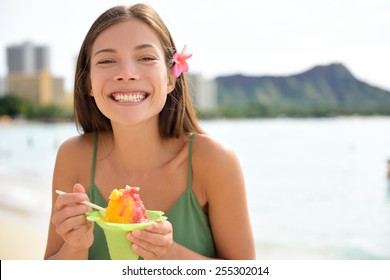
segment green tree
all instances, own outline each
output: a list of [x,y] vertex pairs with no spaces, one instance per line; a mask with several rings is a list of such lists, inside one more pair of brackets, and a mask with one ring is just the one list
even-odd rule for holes
[[22,115],[28,118],[32,118],[34,114],[34,106],[31,102],[24,98],[12,94],[8,94],[0,98],[0,115],[7,115],[13,118]]
[[49,104],[47,105],[39,106],[36,114],[36,117],[43,120],[52,121],[62,117],[64,114],[64,113],[61,107],[57,105],[53,104]]

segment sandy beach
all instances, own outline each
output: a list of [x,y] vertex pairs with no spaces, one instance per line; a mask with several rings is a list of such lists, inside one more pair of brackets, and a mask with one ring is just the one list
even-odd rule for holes
[[0,260],[42,260],[43,258],[46,245],[47,231],[47,226],[38,226],[44,224],[39,216],[32,216],[25,213],[9,212],[1,210],[0,215],[0,226],[1,230],[0,247]]

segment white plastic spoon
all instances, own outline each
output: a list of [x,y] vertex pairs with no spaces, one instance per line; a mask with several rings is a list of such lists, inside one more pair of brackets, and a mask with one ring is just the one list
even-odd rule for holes
[[[88,201],[83,201],[82,204],[86,205],[101,211],[105,212],[106,210],[106,209],[102,207],[92,203]],[[60,190],[56,190],[56,193],[60,195],[65,194],[67,193]]]

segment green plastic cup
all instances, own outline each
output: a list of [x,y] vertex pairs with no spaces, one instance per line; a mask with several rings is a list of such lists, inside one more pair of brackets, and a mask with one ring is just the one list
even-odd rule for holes
[[111,259],[114,260],[135,260],[140,257],[131,249],[132,242],[127,239],[127,234],[132,231],[135,230],[143,229],[154,222],[162,221],[167,219],[162,211],[155,211],[147,210],[147,215],[150,221],[142,223],[126,224],[107,222],[101,219],[105,214],[103,211],[95,211],[87,212],[87,220],[96,222],[103,230],[106,237],[108,247]]

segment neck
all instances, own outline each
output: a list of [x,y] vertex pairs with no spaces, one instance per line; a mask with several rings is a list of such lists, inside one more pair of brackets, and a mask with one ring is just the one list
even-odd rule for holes
[[145,174],[162,164],[165,160],[168,141],[162,138],[159,133],[157,121],[153,123],[155,124],[149,125],[142,124],[133,126],[125,126],[118,124],[112,124],[113,132],[113,150],[111,154],[114,166],[116,166],[121,169],[131,170],[137,174]]

